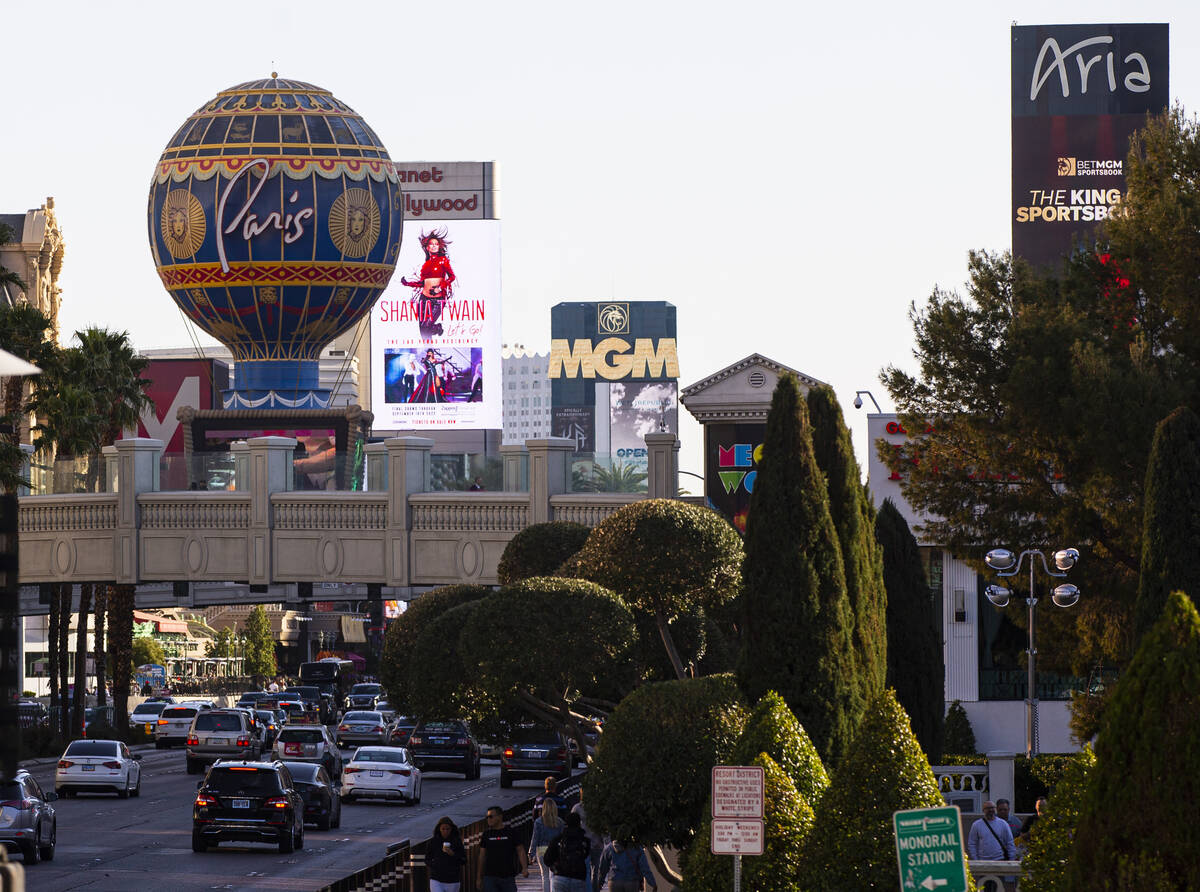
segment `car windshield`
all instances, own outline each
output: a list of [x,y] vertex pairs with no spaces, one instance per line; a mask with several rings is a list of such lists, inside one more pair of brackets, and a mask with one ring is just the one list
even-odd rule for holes
[[438,722],[426,722],[421,727],[422,732],[436,734],[454,734],[465,735],[466,731],[463,725],[457,722]]
[[197,714],[198,710],[193,707],[177,707],[162,710],[161,717],[165,719],[169,718],[173,719],[194,718]]
[[361,749],[356,752],[352,761],[358,762],[403,763],[407,761],[406,751],[398,748],[392,749]]
[[16,781],[0,781],[0,802],[4,802],[25,799],[25,792],[20,783]]
[[194,727],[195,731],[242,731],[242,718],[236,714],[207,713],[198,715],[195,720]]
[[318,729],[299,729],[285,728],[280,733],[279,740],[285,742],[311,744],[321,743],[323,739],[322,732]]
[[210,770],[206,785],[209,790],[221,794],[231,794],[251,796],[263,796],[281,792],[281,787],[277,773],[272,770],[238,766],[215,767]]
[[256,710],[256,714],[259,720],[266,723],[271,724],[276,722],[277,718],[271,711],[265,710]]
[[346,713],[343,719],[344,722],[374,722],[378,723],[382,720],[382,716],[379,712],[363,711],[354,711]]
[[167,705],[163,703],[143,703],[134,708],[134,714],[150,714],[157,715],[163,712]]
[[531,743],[559,743],[558,735],[554,730],[542,727],[533,727],[529,728],[518,728],[514,730],[511,742],[524,744]]
[[71,743],[63,755],[70,756],[100,756],[109,757],[119,755],[119,744],[109,741],[91,741],[79,740]]
[[381,686],[377,684],[367,683],[355,684],[351,689],[351,694],[377,694],[381,692]]
[[318,687],[297,687],[287,689],[285,693],[297,695],[301,699],[316,700],[320,698],[320,692]]
[[285,767],[287,767],[295,783],[316,784],[317,780],[316,775],[321,766],[310,763],[296,762],[284,762]]

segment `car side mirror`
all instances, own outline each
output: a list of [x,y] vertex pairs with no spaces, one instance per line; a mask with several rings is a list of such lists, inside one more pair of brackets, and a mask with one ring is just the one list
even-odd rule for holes
[[49,802],[58,801],[59,797],[58,793],[52,791],[45,794],[45,801]]
[[143,758],[143,754],[133,754],[133,756],[132,757],[134,761],[141,762]]

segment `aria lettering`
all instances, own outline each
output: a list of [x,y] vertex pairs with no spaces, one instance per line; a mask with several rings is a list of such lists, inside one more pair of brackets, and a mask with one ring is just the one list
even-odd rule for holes
[[[1086,58],[1083,51],[1089,47],[1112,44],[1113,36],[1102,35],[1082,40],[1062,50],[1054,38],[1048,38],[1043,44],[1036,60],[1031,82],[1030,101],[1036,100],[1042,87],[1051,76],[1057,72],[1063,98],[1069,98],[1071,94],[1068,60],[1073,56],[1078,70],[1080,93],[1085,95],[1088,91],[1090,71],[1095,64],[1103,60],[1109,91],[1114,93],[1117,89],[1114,52],[1098,53]],[[1132,67],[1124,76],[1123,86],[1132,93],[1149,92],[1151,79],[1147,60],[1143,54],[1134,51],[1124,58],[1124,63],[1131,63]]]

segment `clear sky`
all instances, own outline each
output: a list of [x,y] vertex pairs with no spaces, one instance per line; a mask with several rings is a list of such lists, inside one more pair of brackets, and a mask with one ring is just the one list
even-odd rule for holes
[[[496,160],[503,247],[503,339],[544,352],[549,346],[549,307],[562,300],[668,300],[677,307],[682,387],[756,351],[834,386],[866,465],[866,418],[851,407],[856,389],[871,389],[886,412],[893,407],[877,376],[889,363],[912,369],[909,304],[963,281],[970,248],[1006,249],[1010,242],[1009,25],[1167,21],[1171,27],[1171,95],[1193,113],[1200,103],[1200,2],[830,3],[762,2],[477,2],[347,4],[307,2],[230,4],[16,2],[0,6],[3,59],[0,213],[22,212],[53,196],[66,241],[61,324],[66,333],[92,323],[128,330],[141,348],[185,345],[184,322],[155,274],[147,242],[146,203],[151,174],[164,145],[185,118],[224,87],[271,73],[324,86],[365,116],[396,160]],[[701,471],[700,428],[682,411],[682,470]]]

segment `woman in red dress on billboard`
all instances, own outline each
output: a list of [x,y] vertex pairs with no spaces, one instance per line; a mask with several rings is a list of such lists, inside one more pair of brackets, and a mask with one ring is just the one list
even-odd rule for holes
[[446,402],[442,369],[443,361],[437,354],[433,348],[429,348],[421,362],[423,374],[409,401],[415,403]]
[[446,234],[446,229],[435,229],[427,233],[423,232],[419,239],[425,255],[418,279],[410,280],[402,277],[401,283],[414,289],[413,305],[417,316],[422,338],[444,333],[440,320],[445,300],[449,298],[456,278],[448,258]]

